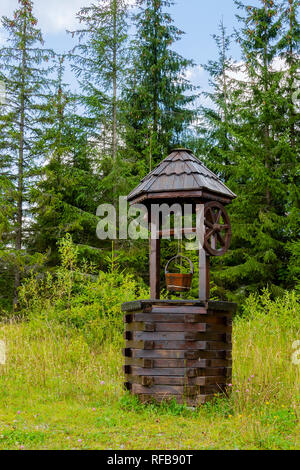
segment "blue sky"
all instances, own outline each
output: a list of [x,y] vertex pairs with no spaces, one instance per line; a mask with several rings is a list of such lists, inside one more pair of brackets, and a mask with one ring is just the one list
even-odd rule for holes
[[[186,33],[176,46],[176,50],[186,57],[194,60],[197,65],[203,64],[216,57],[217,51],[212,35],[218,31],[218,25],[222,19],[230,33],[238,23],[235,17],[236,9],[233,0],[176,0],[176,4],[170,9],[176,25]],[[74,46],[74,40],[65,33],[65,29],[76,29],[76,13],[80,8],[92,2],[92,0],[34,0],[34,9],[44,36],[46,47],[52,48],[58,52],[65,52]],[[203,89],[207,89],[207,74],[198,66],[194,71],[190,73],[190,78],[194,84],[200,85]],[[0,16],[5,15],[11,16],[12,12],[17,6],[17,0],[1,0],[0,9]],[[233,43],[232,48],[232,54],[235,59],[239,59],[239,48]],[[75,85],[73,77],[68,73],[66,79]],[[258,4],[259,0],[249,0],[252,5]],[[4,39],[0,28],[0,46]]]

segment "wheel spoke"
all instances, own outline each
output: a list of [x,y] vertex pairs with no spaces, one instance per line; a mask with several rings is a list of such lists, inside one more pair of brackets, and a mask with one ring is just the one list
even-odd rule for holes
[[214,225],[215,222],[215,215],[212,209],[213,208],[209,208],[209,211],[211,216],[211,220]]
[[209,240],[212,235],[214,234],[214,231],[215,230],[211,229],[207,231],[205,235],[205,240]]
[[219,221],[222,215],[222,211],[220,209],[219,211],[216,218],[216,223],[219,223]]
[[224,248],[225,245],[225,241],[221,235],[220,232],[217,232],[217,237],[220,243]]
[[215,251],[216,247],[216,235],[213,235],[211,238],[211,245],[212,249],[214,249]]
[[213,256],[220,256],[226,252],[229,246],[231,237],[231,227],[229,218],[227,213],[225,209],[222,204],[216,201],[212,201],[205,204],[205,218],[204,223],[206,228],[205,239],[204,237],[205,244],[205,248],[207,253]]
[[213,223],[209,222],[206,218],[205,221],[205,225],[210,228],[213,229]]

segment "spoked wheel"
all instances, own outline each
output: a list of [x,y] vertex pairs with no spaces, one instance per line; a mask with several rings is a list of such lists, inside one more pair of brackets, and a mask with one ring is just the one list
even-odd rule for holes
[[228,249],[230,244],[231,238],[231,226],[229,217],[224,207],[218,202],[210,202],[205,204],[204,214],[206,231],[204,241],[204,247],[207,253],[213,256],[220,256],[224,254]]

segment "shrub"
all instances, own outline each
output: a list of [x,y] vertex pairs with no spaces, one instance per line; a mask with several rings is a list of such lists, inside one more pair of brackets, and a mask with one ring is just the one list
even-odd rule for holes
[[61,258],[61,267],[53,274],[49,272],[41,279],[34,274],[25,280],[20,290],[20,301],[23,315],[33,322],[41,321],[56,322],[68,328],[80,330],[84,335],[88,343],[100,345],[106,338],[112,341],[120,340],[120,334],[123,330],[123,324],[121,310],[121,303],[141,298],[147,298],[149,294],[147,289],[137,282],[132,275],[121,272],[112,260],[110,273],[101,272],[97,275],[93,274],[94,269],[92,265],[84,264],[78,267],[77,258],[78,252],[72,241],[71,237],[67,236],[60,243],[59,251]]

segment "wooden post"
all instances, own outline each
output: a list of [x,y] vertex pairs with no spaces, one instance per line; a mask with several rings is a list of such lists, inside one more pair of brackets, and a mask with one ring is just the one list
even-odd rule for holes
[[202,300],[209,300],[210,294],[210,262],[209,257],[206,253],[205,249],[200,247],[199,254],[199,299]]
[[206,300],[209,300],[210,296],[210,257],[207,253],[206,255]]
[[151,300],[160,299],[160,239],[150,239],[150,288]]
[[204,249],[200,245],[199,254],[199,299],[202,300],[206,300],[207,289],[206,282],[206,253]]

